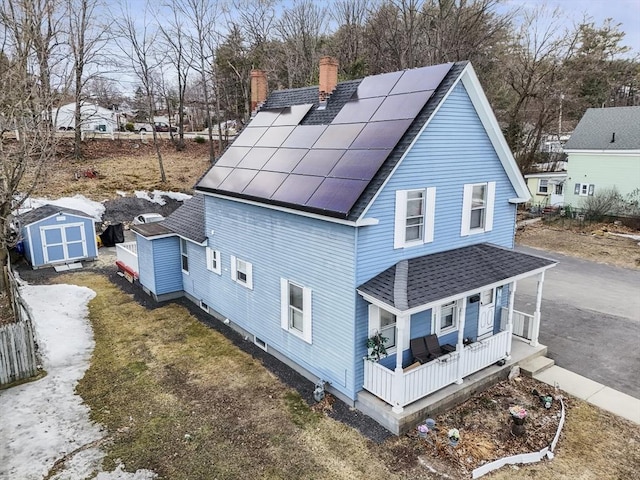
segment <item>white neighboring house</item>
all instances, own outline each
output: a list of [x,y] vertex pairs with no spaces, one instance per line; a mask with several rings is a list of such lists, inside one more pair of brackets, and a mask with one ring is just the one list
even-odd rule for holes
[[[86,103],[81,104],[81,131],[85,132],[87,131],[105,133],[112,133],[116,131],[118,126],[116,117],[117,113],[94,104]],[[61,106],[53,112],[56,128],[58,130],[71,130],[75,129],[75,111],[76,103],[72,103]]]

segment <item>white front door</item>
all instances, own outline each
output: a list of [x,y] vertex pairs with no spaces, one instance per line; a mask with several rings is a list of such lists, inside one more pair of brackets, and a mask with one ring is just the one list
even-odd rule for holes
[[478,323],[478,339],[484,338],[492,335],[494,326],[495,310],[495,289],[490,289],[482,292],[480,295],[479,318]]

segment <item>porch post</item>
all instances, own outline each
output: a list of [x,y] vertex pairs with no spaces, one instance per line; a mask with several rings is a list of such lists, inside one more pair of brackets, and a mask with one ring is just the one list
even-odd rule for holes
[[405,386],[405,380],[402,366],[403,360],[403,353],[405,349],[405,332],[408,328],[408,320],[409,318],[405,313],[396,317],[396,365],[394,373],[392,398],[394,406],[392,408],[393,413],[400,413],[403,411]]
[[462,299],[462,304],[459,308],[458,315],[459,313],[459,325],[457,343],[456,347],[456,351],[458,355],[457,375],[456,384],[463,384],[463,376],[464,336],[464,331],[466,316],[466,311],[467,299],[466,297]]
[[544,276],[545,272],[543,271],[539,274],[537,286],[536,303],[536,308],[534,314],[534,322],[532,336],[530,344],[531,346],[535,347],[539,346],[538,339],[540,328],[540,314],[542,295],[542,291],[544,280]]
[[515,295],[517,287],[517,281],[513,281],[510,286],[509,300],[508,309],[507,330],[509,333],[507,343],[506,359],[511,360],[512,339],[513,335],[513,317],[514,311]]

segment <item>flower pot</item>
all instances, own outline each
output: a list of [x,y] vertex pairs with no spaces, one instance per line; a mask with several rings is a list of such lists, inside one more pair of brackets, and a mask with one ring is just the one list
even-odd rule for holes
[[458,445],[459,441],[460,440],[454,437],[449,437],[449,445],[455,447]]
[[523,436],[525,433],[525,428],[524,424],[525,422],[525,418],[516,417],[512,416],[512,420],[511,433],[515,436]]
[[513,423],[517,425],[524,425],[525,419],[527,417],[520,417],[512,416]]

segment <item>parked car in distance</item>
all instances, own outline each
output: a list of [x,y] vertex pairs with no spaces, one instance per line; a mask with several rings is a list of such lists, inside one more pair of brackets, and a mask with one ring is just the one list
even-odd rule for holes
[[164,122],[155,122],[154,124],[154,128],[156,132],[167,132],[171,131],[172,132],[177,132],[177,127],[173,126],[171,126],[168,124]]
[[159,214],[155,213],[143,213],[134,217],[133,224],[139,225],[144,224],[158,222],[165,220],[165,217]]

